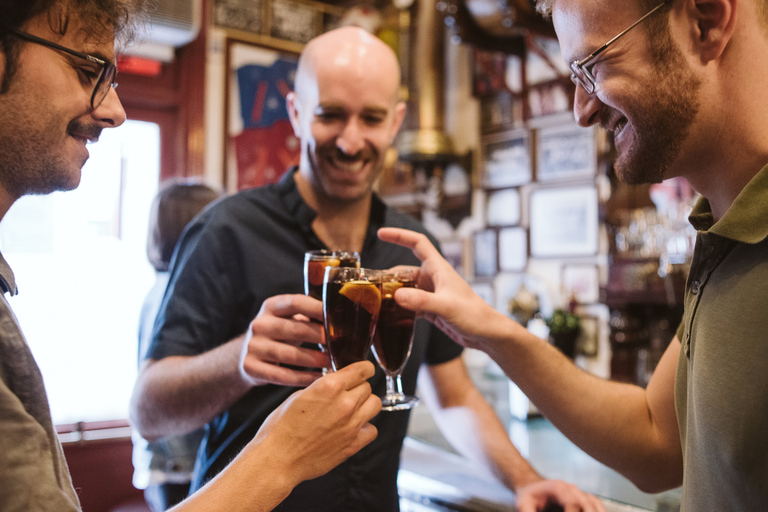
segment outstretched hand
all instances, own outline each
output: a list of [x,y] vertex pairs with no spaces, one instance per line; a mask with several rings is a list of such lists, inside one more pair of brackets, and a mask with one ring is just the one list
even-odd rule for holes
[[557,480],[542,480],[517,489],[517,507],[520,512],[552,512],[559,510],[566,512],[605,512],[605,508],[602,502],[595,496],[585,493],[573,485]]
[[491,320],[496,319],[505,323],[511,322],[473,292],[469,285],[440,254],[425,235],[411,231],[397,228],[383,228],[378,231],[379,238],[384,241],[397,244],[412,250],[414,254],[422,263],[417,280],[418,289],[402,288],[395,293],[396,302],[405,308],[417,311],[420,315],[428,319],[458,343],[471,348],[480,348],[480,342],[492,332],[489,328]]
[[322,302],[304,295],[277,295],[264,301],[257,316],[251,323],[243,341],[240,352],[239,369],[242,378],[252,386],[268,384],[303,387],[309,385],[322,376],[321,371],[305,370],[286,367],[285,365],[308,368],[330,368],[330,361],[327,354],[316,350],[301,347],[302,343],[325,344],[322,324],[308,320],[313,319],[322,321]]
[[381,400],[371,393],[371,388],[367,380],[374,375],[375,368],[368,360],[351,365],[321,378],[305,389],[294,393],[268,417],[255,438],[255,443],[264,445],[259,449],[273,449],[276,461],[281,461],[291,477],[297,479],[294,484],[323,475],[357,452],[376,438],[378,430],[368,422],[381,410]]

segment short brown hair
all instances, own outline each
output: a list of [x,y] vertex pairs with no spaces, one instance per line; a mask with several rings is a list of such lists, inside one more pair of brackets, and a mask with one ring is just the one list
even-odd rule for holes
[[157,271],[164,271],[168,270],[175,246],[188,223],[206,206],[220,196],[219,192],[204,184],[192,181],[172,181],[165,184],[157,194],[151,206],[147,246],[147,256],[149,261]]

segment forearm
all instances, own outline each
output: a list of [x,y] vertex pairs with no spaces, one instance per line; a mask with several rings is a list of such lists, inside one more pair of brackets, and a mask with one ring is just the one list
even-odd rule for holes
[[675,354],[666,354],[663,369],[646,390],[637,386],[600,379],[579,369],[557,349],[532,335],[520,326],[516,326],[506,339],[486,339],[483,347],[551,422],[577,445],[592,456],[623,474],[644,490],[654,491],[679,485],[682,472],[682,459],[674,407],[669,389],[673,389]]
[[[503,484],[514,491],[525,485],[541,480],[541,476],[535,470],[522,456],[511,442],[506,430],[493,409],[474,386],[470,384],[457,386],[460,393],[450,398],[444,396],[442,400],[434,395],[434,386],[420,386],[421,393],[442,433],[455,449],[464,456],[490,469]],[[429,372],[422,372],[420,379],[433,381]]]
[[131,400],[131,420],[142,436],[150,440],[191,431],[204,425],[218,414],[227,409],[251,388],[241,377],[238,365],[243,338],[239,337],[217,348],[202,354],[188,357],[176,356],[145,362],[137,379]]
[[237,512],[241,511],[256,512],[267,512],[272,510],[284,500],[299,481],[295,480],[292,468],[283,464],[279,452],[264,442],[252,442],[237,456],[229,466],[201,489],[172,510],[172,512]]

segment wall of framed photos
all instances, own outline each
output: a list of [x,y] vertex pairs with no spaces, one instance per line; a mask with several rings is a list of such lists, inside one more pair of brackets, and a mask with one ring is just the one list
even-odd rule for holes
[[607,134],[597,127],[585,129],[575,124],[571,108],[574,91],[555,40],[535,39],[525,58],[473,49],[472,94],[480,104],[477,170],[473,175],[475,224],[460,268],[476,290],[501,312],[513,316],[512,305],[520,293],[533,293],[544,318],[551,316],[555,308],[570,309],[581,318],[582,328],[577,347],[577,363],[597,375],[610,377],[609,311],[600,301],[600,290],[607,280],[609,244],[604,216],[606,202],[610,195],[610,185],[603,171],[610,145]]

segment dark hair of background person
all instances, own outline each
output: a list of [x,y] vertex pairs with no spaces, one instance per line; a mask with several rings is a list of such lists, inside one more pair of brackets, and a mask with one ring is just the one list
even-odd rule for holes
[[[87,27],[101,27],[114,30],[116,40],[121,44],[127,44],[135,37],[140,26],[146,21],[144,15],[158,0],[1,0],[0,5],[0,47],[5,57],[2,82],[0,86],[0,95],[7,92],[17,69],[18,57],[22,41],[10,33],[6,28],[20,29],[33,18],[46,13],[49,25],[54,33],[62,35],[66,34],[72,19],[76,19]],[[95,35],[100,35],[96,30]]]
[[208,186],[197,182],[171,182],[161,188],[153,202],[150,212],[149,228],[147,246],[147,257],[156,271],[167,271],[176,244],[187,224],[208,204],[220,197],[220,193]]

